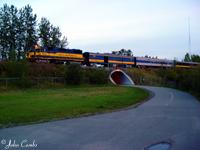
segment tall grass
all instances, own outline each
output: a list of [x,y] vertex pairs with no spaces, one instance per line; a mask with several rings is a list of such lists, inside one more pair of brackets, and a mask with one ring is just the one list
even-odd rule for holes
[[199,67],[187,69],[181,68],[168,68],[146,69],[131,68],[127,70],[127,71],[131,77],[132,77],[136,84],[144,85],[163,86],[169,87],[176,88],[190,92],[195,95],[199,97],[200,97],[200,65]]

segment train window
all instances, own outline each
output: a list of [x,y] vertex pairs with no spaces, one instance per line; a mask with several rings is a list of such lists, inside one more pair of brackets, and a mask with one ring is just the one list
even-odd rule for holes
[[90,58],[96,59],[100,59],[103,60],[104,58],[104,56],[96,55],[90,55]]
[[122,57],[109,57],[109,61],[110,60],[122,61]]
[[123,58],[123,61],[127,61],[128,62],[132,60],[129,58]]

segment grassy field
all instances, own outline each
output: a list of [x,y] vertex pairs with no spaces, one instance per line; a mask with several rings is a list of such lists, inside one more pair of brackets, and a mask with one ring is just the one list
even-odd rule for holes
[[12,126],[22,124],[37,122],[42,122],[50,120],[57,119],[76,117],[85,114],[91,114],[99,112],[104,112],[129,106],[139,102],[147,98],[149,94],[147,92],[137,88],[125,87],[114,87],[110,86],[92,87],[78,87],[58,89],[34,89],[9,91],[5,91],[0,93],[0,127]]

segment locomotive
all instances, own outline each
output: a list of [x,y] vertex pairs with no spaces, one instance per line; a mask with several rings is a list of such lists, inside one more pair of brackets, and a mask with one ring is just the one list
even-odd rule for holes
[[84,58],[83,60],[82,50],[75,49],[71,49],[55,48],[48,48],[40,49],[42,48],[39,48],[35,49],[30,50],[32,51],[27,52],[27,59],[32,62],[36,61],[37,62],[41,61],[46,62],[54,63],[75,62],[83,62]]
[[166,59],[162,59],[143,57],[126,56],[116,55],[108,53],[98,53],[84,52],[83,54],[82,50],[78,49],[73,49],[53,48],[35,48],[28,52],[27,53],[27,59],[32,62],[40,62],[61,63],[73,63],[73,62],[88,66],[99,65],[106,67],[140,67],[138,68],[145,67],[161,67],[166,68],[170,67],[189,68],[199,65],[200,65],[199,63],[189,62],[183,62],[170,60]]

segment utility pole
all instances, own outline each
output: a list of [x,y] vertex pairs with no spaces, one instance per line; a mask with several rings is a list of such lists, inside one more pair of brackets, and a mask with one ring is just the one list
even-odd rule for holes
[[191,37],[190,24],[190,17],[188,17],[188,48],[189,54],[191,57]]

